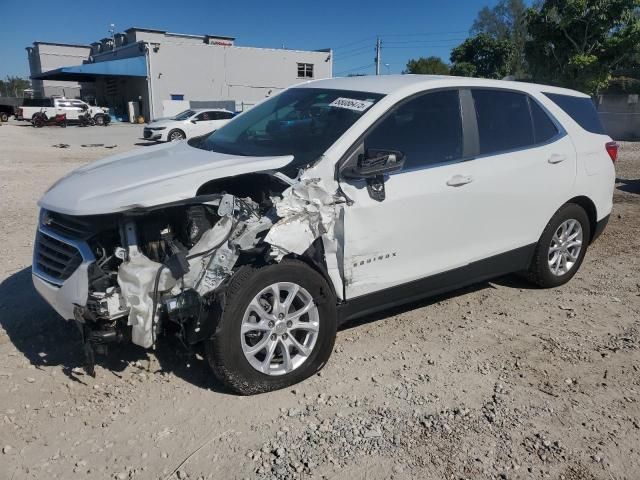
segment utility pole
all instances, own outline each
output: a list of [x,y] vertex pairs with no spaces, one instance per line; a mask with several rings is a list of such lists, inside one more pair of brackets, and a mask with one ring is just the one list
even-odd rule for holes
[[381,57],[381,42],[380,37],[377,37],[376,41],[376,45],[375,70],[376,75],[380,75]]
[[116,29],[115,28],[115,24],[111,23],[109,33],[111,33],[112,41],[113,43],[112,48],[114,51],[116,47],[115,40],[115,33]]

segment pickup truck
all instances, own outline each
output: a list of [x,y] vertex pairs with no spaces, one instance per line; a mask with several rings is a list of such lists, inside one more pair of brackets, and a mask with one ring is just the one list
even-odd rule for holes
[[0,104],[0,122],[7,122],[10,116],[14,115],[15,111],[15,107],[12,105]]
[[34,115],[38,112],[44,112],[49,117],[64,113],[68,121],[77,121],[80,115],[87,111],[95,121],[97,125],[103,125],[105,122],[105,115],[108,115],[108,108],[92,106],[81,100],[75,99],[69,99],[61,97],[51,97],[53,98],[35,99],[25,99],[23,105],[17,109],[16,119],[20,120],[31,121]]

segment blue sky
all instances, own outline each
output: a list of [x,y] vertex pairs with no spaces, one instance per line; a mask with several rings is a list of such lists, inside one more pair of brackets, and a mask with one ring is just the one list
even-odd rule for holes
[[448,61],[450,50],[464,39],[478,11],[485,5],[494,6],[497,0],[403,1],[388,1],[374,0],[353,2],[329,0],[267,1],[240,0],[224,2],[201,0],[183,1],[108,0],[104,1],[70,0],[34,0],[27,2],[12,0],[0,0],[0,16],[3,26],[0,30],[0,78],[10,75],[29,76],[25,48],[35,41],[47,41],[67,43],[89,43],[107,36],[111,22],[120,30],[134,26],[196,34],[215,34],[235,36],[237,45],[302,49],[334,48],[334,74],[359,73],[373,73],[375,35],[382,37],[383,47],[382,53],[383,73],[400,73],[409,59],[421,56],[437,55]]

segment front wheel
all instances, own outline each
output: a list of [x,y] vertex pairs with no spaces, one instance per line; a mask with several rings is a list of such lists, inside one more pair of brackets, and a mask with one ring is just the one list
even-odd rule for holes
[[104,119],[102,115],[98,114],[94,116],[94,119],[95,125],[99,126],[103,126],[104,124]]
[[4,113],[0,113],[0,121],[3,122],[7,122],[9,118],[8,114],[3,112]]
[[214,335],[205,345],[209,363],[216,377],[233,390],[244,395],[261,393],[283,388],[299,382],[318,372],[326,363],[333,349],[337,326],[336,299],[326,280],[317,272],[304,263],[297,261],[285,261],[279,264],[270,265],[257,269],[244,267],[235,274],[227,289],[221,316]]
[[178,129],[175,129],[170,131],[167,137],[170,142],[173,142],[183,140],[187,137],[186,136],[182,131]]
[[546,226],[538,243],[527,276],[530,281],[544,288],[556,287],[567,283],[577,272],[584,258],[591,236],[589,219],[584,209],[576,204],[569,203],[559,209]]

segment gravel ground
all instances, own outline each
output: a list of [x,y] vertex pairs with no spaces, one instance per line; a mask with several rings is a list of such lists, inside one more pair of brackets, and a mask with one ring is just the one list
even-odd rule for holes
[[[137,146],[140,126],[80,127],[35,129],[14,123],[0,127],[0,204],[2,223],[0,242],[0,478],[217,479],[221,478],[452,479],[639,479],[640,470],[640,144],[622,144],[613,216],[603,236],[591,247],[582,269],[568,285],[554,290],[538,290],[511,276],[365,319],[341,329],[331,361],[320,374],[290,389],[252,397],[238,397],[225,392],[211,377],[201,356],[187,357],[176,340],[165,339],[154,353],[132,346],[117,347],[97,368],[96,379],[83,375],[80,341],[74,326],[62,321],[36,294],[30,282],[30,259],[37,212],[35,201],[58,177],[85,162]],[[100,143],[117,147],[80,147],[84,144]],[[63,149],[51,147],[59,142],[71,145]]]

